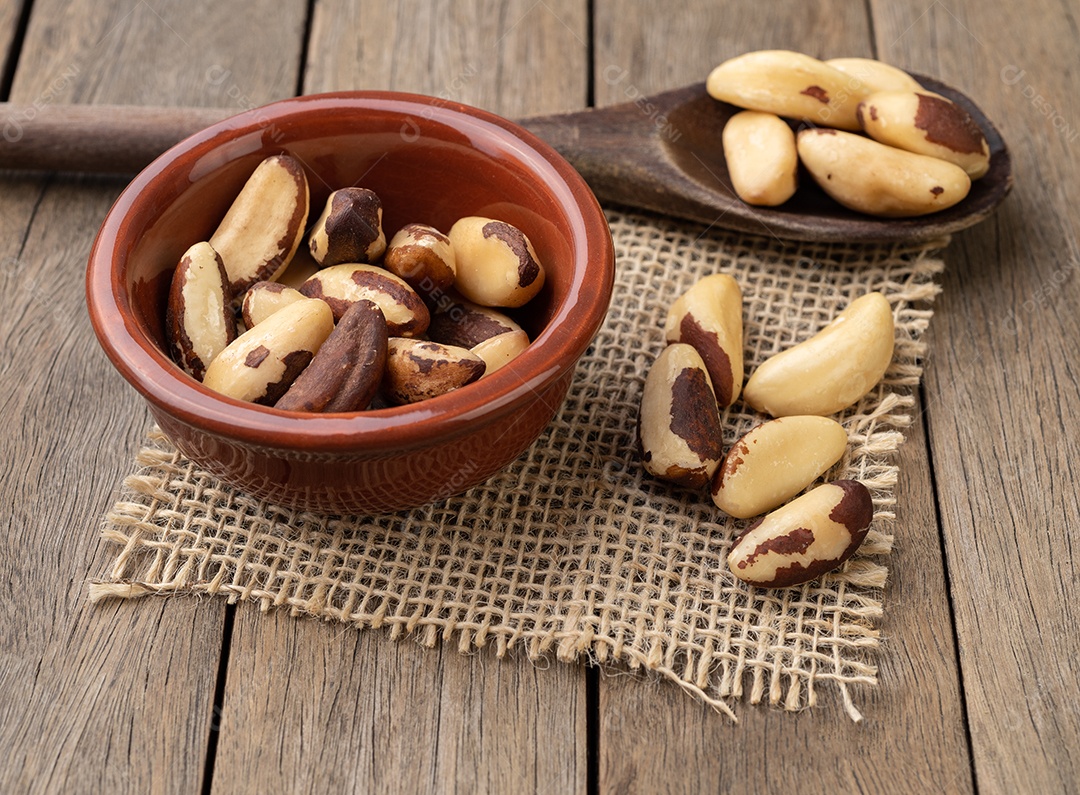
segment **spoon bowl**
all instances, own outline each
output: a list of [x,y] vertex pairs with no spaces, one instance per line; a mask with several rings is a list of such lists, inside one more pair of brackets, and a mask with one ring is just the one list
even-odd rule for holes
[[950,99],[968,111],[983,130],[991,150],[990,171],[974,183],[967,198],[939,213],[911,218],[878,218],[847,209],[830,198],[805,172],[800,175],[799,189],[789,201],[778,207],[758,207],[745,204],[733,191],[721,143],[723,126],[741,109],[708,96],[704,83],[665,92],[644,100],[574,113],[526,119],[521,124],[549,142],[580,171],[600,199],[648,209],[727,229],[799,241],[839,241],[859,243],[931,240],[975,225],[993,213],[1012,187],[1012,171],[1008,149],[993,123],[962,93],[930,77],[913,75],[925,88]]

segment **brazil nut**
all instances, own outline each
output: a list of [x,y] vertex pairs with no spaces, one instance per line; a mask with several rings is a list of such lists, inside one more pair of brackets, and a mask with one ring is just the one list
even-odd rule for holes
[[860,122],[865,132],[876,141],[914,153],[944,160],[962,168],[971,179],[978,179],[989,171],[990,151],[986,138],[975,119],[959,105],[943,97],[919,91],[887,91],[872,94],[860,104],[858,112]]
[[797,185],[798,159],[794,133],[784,121],[774,114],[748,110],[736,114],[729,119],[722,132],[722,146],[733,189],[744,202],[758,206],[777,206],[787,201],[795,192]]
[[305,297],[301,292],[278,282],[262,281],[254,284],[245,292],[241,305],[244,324],[249,329],[261,322],[278,310]]
[[890,303],[880,292],[872,292],[857,298],[828,325],[812,337],[769,358],[758,367],[747,382],[743,394],[746,401],[755,409],[777,417],[811,414],[825,416],[841,411],[856,402],[877,385],[891,362],[894,346],[894,324]]
[[521,327],[506,314],[493,309],[462,300],[446,302],[440,305],[432,315],[427,335],[434,341],[444,344],[471,348],[493,337],[512,332],[522,332]]
[[816,128],[801,130],[797,137],[797,146],[800,159],[816,182],[830,197],[849,209],[883,217],[906,217],[924,215],[947,209],[966,197],[972,183],[966,172],[958,166],[937,158],[906,151],[857,135],[836,130]]
[[864,540],[873,517],[873,506],[870,492],[859,481],[839,480],[818,487],[758,520],[736,541],[727,558],[729,569],[738,578],[752,585],[771,588],[788,587],[808,582],[838,567],[854,553]]
[[236,337],[236,325],[230,305],[231,298],[227,275],[221,258],[209,243],[203,242],[194,245],[185,252],[173,274],[167,305],[166,328],[170,350],[174,360],[188,373],[198,380],[202,380],[209,364]]
[[482,359],[486,363],[485,377],[499,370],[520,355],[530,344],[529,337],[525,331],[518,329],[493,336],[470,348],[471,352]]
[[323,212],[315,224],[309,239],[310,253],[320,266],[327,267],[344,263],[370,263],[382,256],[386,248],[386,239],[382,227],[383,208],[379,197],[371,190],[358,187],[351,187],[334,191],[328,198]]
[[744,54],[719,64],[708,76],[706,87],[712,97],[740,107],[853,131],[860,130],[856,115],[857,104],[869,93],[849,76],[817,59],[801,53],[783,50],[763,50]]
[[667,315],[664,338],[670,343],[682,342],[693,346],[704,362],[719,406],[725,409],[739,397],[743,381],[743,340],[741,291],[735,279],[725,274],[713,274],[700,280],[673,303]]
[[708,484],[722,457],[722,434],[719,415],[711,381],[701,356],[689,344],[677,343],[665,347],[650,369],[644,385],[639,417],[639,439],[644,467],[650,474],[683,485],[698,488]]
[[466,299],[483,306],[506,307],[519,307],[531,300],[541,289],[545,281],[545,271],[531,242],[520,229],[502,221],[478,216],[460,218],[450,229],[449,236],[456,258],[457,273],[455,287]]
[[809,415],[786,417],[765,422],[752,430],[732,445],[714,476],[712,486],[712,497],[715,504],[728,515],[738,518],[750,518],[774,509],[801,491],[837,462],[847,449],[848,436],[840,424],[826,417]]
[[456,275],[456,257],[449,238],[437,229],[428,225],[413,223],[402,227],[391,240],[386,250],[383,266],[392,273],[400,277],[415,289],[424,294],[446,290],[454,283]]
[[845,73],[862,89],[869,93],[880,91],[920,91],[924,90],[920,84],[906,72],[896,67],[874,59],[851,57],[824,60],[825,64]]
[[478,380],[484,373],[486,365],[480,357],[463,348],[443,345],[428,341],[392,337],[389,341],[383,388],[383,393],[390,402],[397,404],[413,403],[442,395]]
[[339,264],[319,271],[301,286],[299,291],[307,297],[321,299],[331,307],[335,319],[339,320],[354,302],[368,300],[379,306],[385,318],[389,335],[393,337],[417,337],[425,333],[430,321],[430,313],[423,301],[411,287],[399,277],[377,266],[362,264]]
[[268,405],[276,403],[310,362],[334,328],[333,313],[324,301],[305,299],[284,307],[238,337],[212,361],[203,380],[205,386],[221,394],[240,400]]
[[358,301],[347,310],[332,332],[319,349],[310,363],[275,404],[275,408],[294,411],[331,413],[359,411],[367,408],[378,390],[385,369],[388,339],[385,321],[379,308],[370,301]]
[[305,172],[299,162],[287,155],[275,155],[262,161],[245,184],[208,242],[220,254],[227,272],[232,293],[237,297],[249,286],[260,280],[273,280],[287,267],[304,234],[309,207],[309,193]]

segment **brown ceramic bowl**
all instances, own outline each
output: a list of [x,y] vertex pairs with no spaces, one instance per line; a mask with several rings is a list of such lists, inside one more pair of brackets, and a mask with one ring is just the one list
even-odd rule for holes
[[[512,462],[542,432],[565,397],[578,360],[599,329],[610,300],[614,274],[613,246],[604,215],[584,181],[553,149],[523,129],[495,115],[452,102],[393,92],[346,92],[286,100],[227,119],[183,141],[148,166],[121,195],[103,223],[90,256],[87,277],[88,306],[95,332],[116,369],[145,397],[157,422],[183,453],[214,474],[247,493],[280,504],[334,513],[382,512],[425,504],[466,490]],[[311,222],[317,217],[331,189],[358,184],[375,190],[384,202],[387,236],[409,221],[426,222],[446,231],[459,216],[482,215],[503,219],[527,232],[548,274],[544,289],[519,316],[534,342],[510,365],[468,387],[415,405],[348,414],[298,414],[241,402],[214,393],[183,373],[165,353],[162,324],[171,271],[190,244],[208,239],[249,175],[266,155],[288,152],[306,165],[311,191]]]

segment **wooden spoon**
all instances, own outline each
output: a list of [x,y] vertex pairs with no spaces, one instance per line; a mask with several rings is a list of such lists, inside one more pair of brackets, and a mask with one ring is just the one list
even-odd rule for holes
[[[1012,188],[1011,159],[1002,138],[988,118],[965,95],[933,79],[916,75],[921,85],[962,105],[980,124],[992,149],[989,173],[975,182],[965,200],[939,213],[915,218],[891,219],[870,217],[841,207],[803,174],[797,194],[780,208],[753,207],[742,202],[732,190],[721,146],[722,127],[739,108],[712,99],[700,84],[609,107],[523,119],[520,124],[548,142],[578,169],[601,200],[650,210],[723,228],[794,240],[868,242],[917,241],[937,238],[971,226],[988,217]],[[70,105],[37,107],[0,104],[0,119],[6,120],[0,136],[0,168],[133,174],[181,139],[234,113],[228,109]]]

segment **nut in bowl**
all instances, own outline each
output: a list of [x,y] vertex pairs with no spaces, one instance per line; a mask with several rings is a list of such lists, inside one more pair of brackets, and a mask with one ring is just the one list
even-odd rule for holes
[[[248,493],[284,505],[332,513],[375,513],[422,505],[466,490],[509,464],[542,432],[566,396],[576,363],[591,342],[607,311],[614,277],[613,248],[606,220],[592,193],[571,166],[539,139],[500,117],[456,103],[394,92],[348,92],[285,100],[215,124],[169,150],[134,179],[107,216],[91,253],[87,275],[88,306],[95,331],[112,364],[145,398],[156,421],[184,454],[224,481]],[[512,316],[532,341],[519,355],[475,383],[415,404],[348,413],[304,413],[248,403],[213,392],[170,359],[165,319],[172,272],[191,245],[209,240],[258,164],[276,154],[288,154],[305,167],[312,208],[323,208],[333,190],[354,186],[372,189],[382,201],[382,225],[389,235],[415,222],[446,231],[462,216],[494,217],[525,232],[546,272],[540,292]],[[435,291],[425,296],[435,308],[454,299]]]

